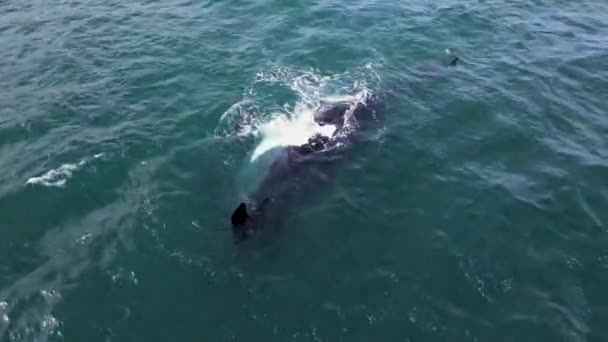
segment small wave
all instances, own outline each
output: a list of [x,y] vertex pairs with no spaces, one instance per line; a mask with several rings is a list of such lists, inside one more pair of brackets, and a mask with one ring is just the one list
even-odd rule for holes
[[49,170],[45,174],[38,176],[29,178],[25,184],[48,186],[49,187],[64,187],[68,179],[72,176],[73,172],[77,170],[93,159],[97,159],[103,156],[103,153],[99,153],[88,159],[84,159],[75,164],[71,163],[67,163],[62,165],[58,168]]

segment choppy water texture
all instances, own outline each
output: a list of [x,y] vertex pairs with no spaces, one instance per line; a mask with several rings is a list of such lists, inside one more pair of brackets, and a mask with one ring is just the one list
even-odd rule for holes
[[[608,4],[604,1],[344,1],[230,1],[0,0],[0,341],[608,341]],[[353,146],[329,169],[318,169],[319,177],[294,182],[283,225],[245,245],[233,244],[228,217],[240,199],[252,189],[264,170],[253,159],[254,151],[298,140],[315,129],[301,120],[321,98],[365,93],[383,94],[386,104],[362,143]],[[450,71],[437,66],[447,59],[446,48],[463,61]]]

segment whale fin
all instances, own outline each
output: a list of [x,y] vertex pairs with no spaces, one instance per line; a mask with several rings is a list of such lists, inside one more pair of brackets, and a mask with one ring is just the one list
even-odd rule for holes
[[250,209],[252,210],[251,214],[248,212],[247,207],[248,206],[245,202],[241,202],[234,211],[231,217],[232,226],[232,230],[237,242],[239,242],[247,239],[251,233],[261,228],[259,220],[263,215],[265,209],[272,200],[271,198],[265,198],[262,202],[257,205],[250,204]]
[[234,229],[244,225],[248,220],[250,218],[248,213],[247,210],[245,202],[241,202],[237,208],[236,208],[231,217],[231,221]]

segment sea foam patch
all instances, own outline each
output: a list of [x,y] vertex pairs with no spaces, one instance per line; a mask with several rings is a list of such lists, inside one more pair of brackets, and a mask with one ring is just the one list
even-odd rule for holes
[[96,154],[90,158],[85,158],[76,163],[66,163],[55,169],[52,169],[43,174],[39,176],[32,177],[27,180],[25,184],[28,185],[40,185],[50,187],[61,187],[65,186],[66,182],[73,174],[76,171],[85,165],[90,161],[94,159],[97,159],[103,156],[103,152],[98,154]]

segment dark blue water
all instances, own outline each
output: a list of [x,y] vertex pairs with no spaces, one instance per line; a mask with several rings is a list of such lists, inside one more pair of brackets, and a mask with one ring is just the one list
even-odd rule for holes
[[[5,341],[548,341],[608,341],[608,117],[608,3],[600,1],[449,1],[440,3],[373,1],[86,1],[1,0],[0,15],[0,340]],[[291,196],[280,205],[281,222],[245,244],[234,245],[229,218],[238,201],[255,188],[267,167],[255,157],[267,150],[301,141],[320,128],[310,123],[311,108],[322,99],[371,95],[384,99],[376,120],[337,162],[310,170],[311,177],[285,177]],[[461,59],[456,68],[443,67],[455,55]]]

